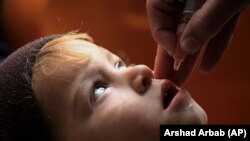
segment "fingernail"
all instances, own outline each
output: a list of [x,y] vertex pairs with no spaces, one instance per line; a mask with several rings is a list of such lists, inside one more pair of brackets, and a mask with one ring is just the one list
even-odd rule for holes
[[182,42],[180,47],[181,47],[182,50],[186,53],[191,55],[197,52],[200,48],[200,44],[196,39],[192,38],[188,38],[186,39]]

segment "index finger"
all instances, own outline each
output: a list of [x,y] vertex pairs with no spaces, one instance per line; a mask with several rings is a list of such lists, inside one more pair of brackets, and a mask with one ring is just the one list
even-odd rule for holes
[[177,38],[176,33],[176,24],[177,24],[174,19],[175,19],[174,15],[176,11],[177,10],[175,5],[165,2],[163,1],[165,0],[147,0],[146,6],[147,10],[148,17],[149,19],[149,23],[154,40],[158,43],[157,44],[167,49],[168,53],[172,55],[173,52],[176,45]]

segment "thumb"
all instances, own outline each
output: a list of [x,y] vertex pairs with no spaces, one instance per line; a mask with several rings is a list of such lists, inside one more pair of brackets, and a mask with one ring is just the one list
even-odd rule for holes
[[201,8],[197,11],[194,14],[187,25],[184,31],[180,40],[180,45],[182,50],[187,54],[193,54],[196,52],[220,31],[227,22],[236,14],[240,12],[243,8],[245,4],[245,2],[237,0],[207,0]]

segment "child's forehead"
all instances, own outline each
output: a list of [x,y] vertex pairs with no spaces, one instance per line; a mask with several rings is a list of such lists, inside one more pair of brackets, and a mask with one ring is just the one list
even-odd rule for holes
[[59,43],[58,46],[63,48],[64,49],[72,51],[76,53],[87,53],[94,54],[101,51],[101,53],[103,49],[97,45],[91,42],[85,40],[75,39],[74,40],[70,40]]
[[103,54],[108,55],[106,54],[111,54],[116,56],[117,55],[111,52],[107,49],[103,47],[99,46],[92,42],[84,40],[78,39],[73,39],[75,40],[70,40],[62,42],[61,45],[65,46],[66,47],[74,50],[78,52],[82,52],[80,51],[87,52],[85,51],[92,53],[98,53],[96,52]]

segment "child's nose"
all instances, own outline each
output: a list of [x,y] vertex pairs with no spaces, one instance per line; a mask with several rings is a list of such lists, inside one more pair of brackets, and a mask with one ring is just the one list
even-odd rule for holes
[[135,65],[137,66],[130,67],[128,68],[126,73],[129,83],[137,93],[142,94],[144,94],[150,86],[152,81],[153,76],[152,71],[150,68],[144,65]]

